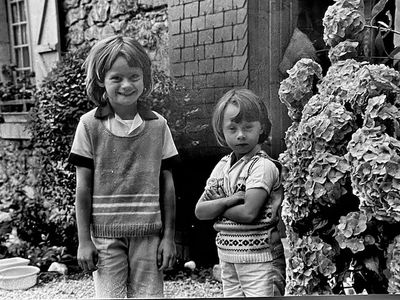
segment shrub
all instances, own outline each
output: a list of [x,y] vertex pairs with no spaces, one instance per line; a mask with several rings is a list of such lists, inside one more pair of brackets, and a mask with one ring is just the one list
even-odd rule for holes
[[[324,20],[326,43],[332,47],[329,54],[332,64],[324,77],[318,75],[319,66],[313,60],[303,59],[297,62],[281,85],[279,92],[280,100],[287,105],[293,122],[285,137],[287,150],[279,157],[287,172],[284,183],[285,193],[282,214],[286,227],[290,248],[287,293],[292,295],[346,293],[345,282],[350,282],[357,294],[365,290],[369,293],[398,293],[400,285],[398,267],[399,256],[398,245],[400,214],[400,132],[400,72],[382,64],[376,65],[363,61],[357,61],[365,49],[358,47],[363,38],[365,20],[360,12],[362,0],[338,0],[327,10]],[[319,250],[325,248],[332,252],[322,263],[317,260]],[[382,10],[383,0],[374,10]],[[299,79],[291,74],[304,74]]]

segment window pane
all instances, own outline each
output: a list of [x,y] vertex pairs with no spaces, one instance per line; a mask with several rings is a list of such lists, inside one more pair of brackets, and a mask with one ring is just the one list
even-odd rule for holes
[[26,21],[25,6],[25,1],[21,1],[20,3],[19,1],[19,13],[20,21]]
[[20,22],[19,21],[18,14],[17,3],[13,3],[11,4],[12,18],[12,23]]
[[21,42],[22,44],[26,44],[28,43],[27,38],[27,31],[26,33],[27,29],[26,31],[27,27],[26,24],[22,24],[20,30],[21,28]]
[[20,67],[18,68],[22,67],[22,59],[21,50],[20,48],[16,48],[15,51],[15,60],[17,67]]
[[14,43],[15,47],[16,45],[20,45],[21,43],[20,27],[18,26],[13,26],[13,31]]
[[29,49],[28,47],[24,47],[22,48],[23,54],[23,65],[21,66],[25,67],[29,67],[30,65]]

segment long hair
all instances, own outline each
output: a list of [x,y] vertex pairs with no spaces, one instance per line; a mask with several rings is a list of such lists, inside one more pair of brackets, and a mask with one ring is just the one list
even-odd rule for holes
[[103,84],[106,74],[111,68],[116,59],[121,56],[125,58],[131,67],[138,67],[142,69],[143,73],[144,91],[141,97],[145,98],[151,92],[153,85],[151,67],[151,61],[145,50],[134,38],[118,35],[99,40],[91,49],[83,65],[86,71],[86,89],[89,99],[98,105],[103,104],[105,91]]
[[223,119],[226,108],[228,104],[232,104],[238,107],[239,111],[233,120],[235,122],[239,122],[243,120],[250,121],[259,121],[264,132],[259,137],[258,143],[262,143],[268,139],[271,129],[271,123],[268,116],[268,111],[265,102],[250,90],[243,88],[237,88],[235,89],[231,89],[222,96],[216,105],[213,113],[212,122],[213,130],[218,144],[225,147],[227,146],[223,132]]

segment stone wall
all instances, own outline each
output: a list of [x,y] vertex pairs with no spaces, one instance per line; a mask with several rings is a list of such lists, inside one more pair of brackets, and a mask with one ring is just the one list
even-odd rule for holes
[[150,56],[156,66],[165,71],[169,72],[168,37],[167,0],[63,0],[61,8],[65,17],[64,24],[60,25],[65,28],[66,35],[64,37],[68,50],[78,47],[85,42],[93,43],[98,40],[107,36],[115,34],[122,34],[133,36],[139,40],[143,46],[147,49]]
[[247,0],[168,0],[169,21],[170,55],[171,74],[186,86],[200,90],[199,103],[204,105],[204,123],[209,123],[212,109],[217,99],[227,90],[235,86],[248,86],[248,5]]

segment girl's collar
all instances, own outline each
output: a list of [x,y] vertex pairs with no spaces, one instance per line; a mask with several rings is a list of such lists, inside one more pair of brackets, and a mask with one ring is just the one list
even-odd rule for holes
[[[110,115],[114,115],[114,112],[111,105],[110,105],[108,101],[103,104],[100,104],[97,108],[95,113],[95,117],[99,119],[103,119],[109,116]],[[158,119],[157,115],[148,108],[143,105],[138,104],[138,113],[143,120],[153,120]]]

